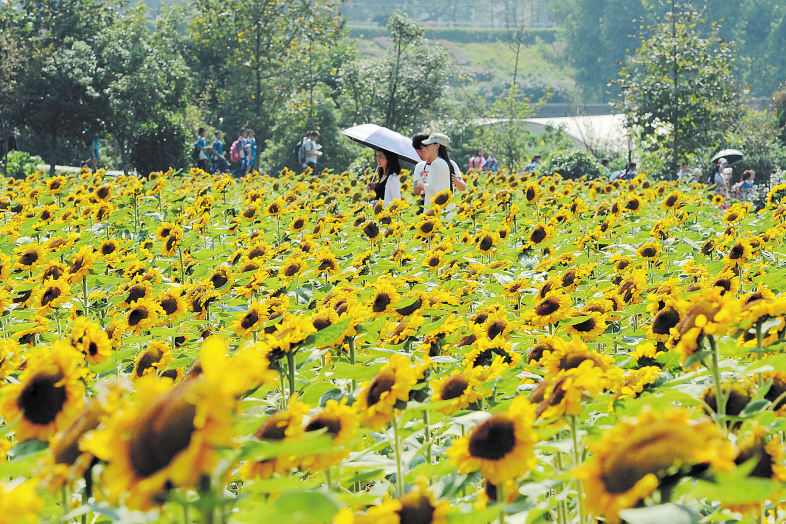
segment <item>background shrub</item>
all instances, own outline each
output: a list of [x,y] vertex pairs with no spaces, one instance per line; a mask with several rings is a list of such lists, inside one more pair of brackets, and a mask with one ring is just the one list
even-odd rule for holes
[[578,149],[557,151],[547,158],[542,167],[542,173],[546,175],[550,175],[554,173],[558,173],[565,179],[577,179],[584,176],[589,180],[600,177],[602,173],[601,167],[599,162],[594,156],[587,152]]

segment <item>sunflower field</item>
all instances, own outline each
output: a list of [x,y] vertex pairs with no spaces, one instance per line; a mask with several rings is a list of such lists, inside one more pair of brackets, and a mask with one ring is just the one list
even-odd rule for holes
[[772,188],[764,208],[712,199],[704,186],[679,186],[677,182],[564,180],[558,175],[470,173],[467,192],[438,194],[426,215],[412,196],[385,206],[368,204],[365,183],[348,173],[253,175],[240,179],[193,170],[188,173],[157,172],[142,179],[87,172],[6,180],[0,199],[0,418],[0,523],[79,522],[422,524],[529,523],[782,522],[786,517],[786,354],[786,247],[786,184]]

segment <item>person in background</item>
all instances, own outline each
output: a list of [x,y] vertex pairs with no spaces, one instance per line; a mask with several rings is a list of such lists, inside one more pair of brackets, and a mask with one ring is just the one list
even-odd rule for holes
[[[245,175],[248,169],[247,160],[245,154],[248,131],[244,126],[241,130],[236,142],[235,150],[240,154],[240,166],[232,172],[232,175],[240,177]],[[233,161],[237,161],[236,157]]]
[[634,179],[637,175],[636,170],[638,165],[634,162],[630,162],[626,167],[626,169],[622,172],[618,178],[622,180],[630,180]]
[[745,201],[753,201],[754,189],[755,171],[751,170],[745,170],[740,181],[735,184],[732,188],[733,192],[738,199]]
[[317,142],[320,136],[319,132],[315,130],[308,131],[308,133],[305,141],[303,147],[305,151],[305,158],[306,162],[303,168],[312,167],[312,172],[316,172],[317,159],[322,155],[321,147]]
[[700,183],[702,178],[702,172],[700,168],[694,168],[692,172],[690,177],[686,178],[684,181],[691,184],[694,183]]
[[[425,133],[419,133],[413,136],[412,145],[421,160],[415,167],[413,171],[413,194],[417,196],[423,194],[422,176],[427,164],[425,157],[426,148],[422,144],[424,140],[428,139],[430,135]],[[460,170],[458,165],[455,161],[451,160],[454,169],[451,180],[454,190],[464,191],[466,188],[466,183]]]
[[602,158],[601,163],[603,171],[603,175],[608,178],[611,174],[610,167],[610,159],[608,158]]
[[497,160],[495,157],[495,151],[491,149],[489,154],[486,158],[486,169],[488,172],[495,173],[499,170],[499,165]]
[[486,170],[487,161],[484,155],[483,149],[478,149],[475,156],[470,158],[468,164],[468,171],[475,169],[478,170]]
[[398,156],[394,153],[381,149],[376,152],[377,166],[378,166],[375,174],[376,181],[367,184],[367,190],[375,192],[377,201],[382,200],[387,208],[393,200],[401,199],[400,184],[398,174],[401,170]]
[[213,165],[212,173],[226,173],[228,168],[228,163],[223,154],[223,132],[217,129],[214,134],[214,139],[211,150],[211,158]]
[[198,131],[198,136],[196,146],[195,146],[198,152],[197,159],[197,167],[202,170],[206,172],[209,170],[208,161],[208,152],[210,148],[206,143],[205,136],[206,138],[206,130],[204,127],[200,127]]
[[529,172],[536,171],[539,169],[542,158],[541,154],[536,154],[532,159],[525,167],[524,172]]
[[432,133],[429,137],[421,142],[422,153],[421,158],[427,162],[418,185],[422,188],[424,195],[424,208],[430,210],[434,196],[447,189],[452,191],[455,168],[450,162],[447,147],[450,141],[449,137],[441,133]]
[[254,169],[257,151],[257,146],[255,138],[254,131],[249,128],[248,135],[248,143],[247,147],[248,153],[248,165],[246,174]]
[[680,181],[684,180],[686,177],[690,176],[688,172],[688,164],[686,163],[682,163],[676,175],[676,179]]

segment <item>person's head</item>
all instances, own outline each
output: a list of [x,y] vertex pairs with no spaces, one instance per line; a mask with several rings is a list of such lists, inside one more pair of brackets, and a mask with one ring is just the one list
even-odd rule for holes
[[533,156],[532,161],[534,163],[540,163],[542,158],[542,156],[538,154],[538,155]]
[[483,157],[484,155],[484,150],[482,149],[478,149],[476,152],[476,156]]
[[632,172],[636,171],[637,167],[637,166],[636,162],[631,162],[628,166],[629,171],[633,171]]
[[248,131],[248,136],[252,138],[254,137],[254,131],[250,129]]
[[248,135],[248,129],[244,127],[242,129],[241,127],[240,135],[243,137],[247,137]]
[[742,180],[746,181],[747,180],[753,180],[755,177],[755,171],[753,170],[747,170],[743,172]]
[[687,172],[688,168],[688,164],[686,163],[682,163],[680,167],[681,171],[683,172]]
[[400,173],[401,171],[398,155],[383,149],[377,151],[376,155],[378,170],[381,176],[394,173]]
[[447,151],[447,147],[450,141],[449,137],[441,133],[432,133],[428,138],[422,141],[421,145],[425,152],[421,157],[429,163],[433,162],[438,157],[442,158],[447,162],[449,167],[451,166]]
[[203,127],[199,127],[198,134],[198,135],[202,137],[206,136],[206,129]]
[[723,176],[728,180],[731,178],[733,170],[731,167],[727,167],[723,169]]
[[223,133],[221,130],[217,130],[214,132],[214,136],[218,139],[221,140],[223,137]]
[[412,147],[417,151],[418,155],[421,160],[425,160],[424,156],[425,152],[425,149],[422,143],[424,140],[428,139],[429,135],[428,133],[416,133],[412,138]]
[[605,158],[601,160],[601,165],[608,168],[610,165],[610,160],[609,158]]
[[702,175],[702,170],[699,168],[694,168],[694,170],[692,172],[692,178],[693,178],[698,181],[699,180],[701,179]]
[[319,139],[320,135],[319,131],[313,130],[312,130],[308,132],[308,138],[315,142]]

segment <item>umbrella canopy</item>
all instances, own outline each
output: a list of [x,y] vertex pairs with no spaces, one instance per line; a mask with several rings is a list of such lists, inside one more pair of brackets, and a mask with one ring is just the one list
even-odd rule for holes
[[391,130],[387,128],[373,124],[363,124],[340,131],[341,133],[355,141],[376,150],[384,149],[396,154],[401,159],[416,164],[420,161],[416,150],[412,147],[411,140],[397,132]]
[[744,154],[738,150],[732,149],[727,149],[719,152],[715,154],[712,158],[711,162],[716,163],[720,158],[724,158],[731,164],[742,159]]

